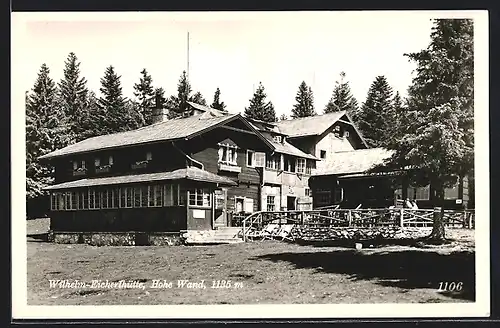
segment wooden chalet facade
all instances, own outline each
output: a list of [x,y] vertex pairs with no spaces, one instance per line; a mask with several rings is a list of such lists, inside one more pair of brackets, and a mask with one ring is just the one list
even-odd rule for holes
[[[163,121],[136,130],[90,138],[42,156],[40,160],[49,162],[55,169],[55,183],[45,189],[50,190],[51,210],[51,232],[56,233],[105,232],[160,232],[177,233],[188,230],[207,230],[230,225],[230,215],[237,213],[249,213],[271,207],[270,200],[265,191],[267,175],[288,164],[295,169],[299,165],[302,176],[309,175],[316,159],[291,145],[276,143],[239,114],[228,114],[190,102],[191,110],[185,117]],[[282,204],[275,199],[274,210]],[[306,194],[304,187],[295,193]],[[265,168],[268,161],[271,168]]]

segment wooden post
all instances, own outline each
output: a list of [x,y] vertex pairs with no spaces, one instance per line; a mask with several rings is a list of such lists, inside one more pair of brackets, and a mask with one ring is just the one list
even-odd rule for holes
[[400,227],[403,227],[404,225],[404,210],[402,207],[400,210]]
[[352,214],[351,210],[348,210],[348,227],[351,227],[352,225]]
[[303,211],[302,210],[300,218],[300,223],[302,227],[304,224],[304,217],[305,215]]
[[246,220],[243,220],[243,241],[246,242]]

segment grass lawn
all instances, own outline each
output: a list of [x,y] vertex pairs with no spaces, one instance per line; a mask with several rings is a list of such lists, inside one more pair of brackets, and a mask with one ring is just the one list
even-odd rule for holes
[[[453,243],[438,247],[387,246],[357,250],[350,248],[303,246],[277,241],[270,241],[211,246],[127,247],[96,247],[85,245],[68,245],[48,243],[35,239],[33,235],[44,233],[48,228],[48,219],[28,220],[28,257],[27,261],[28,277],[28,305],[112,305],[200,304],[327,303],[391,303],[474,302],[475,285],[474,278],[474,232],[470,230],[448,230],[447,235]],[[93,280],[110,281],[139,281],[145,284],[145,289],[91,288],[50,288],[49,279],[77,280],[89,283]],[[463,288],[459,293],[438,292],[439,282],[463,282]],[[177,287],[178,280],[205,281],[206,289]],[[154,279],[173,283],[172,288],[156,289],[150,287]],[[212,281],[231,280],[231,288],[212,288]]]

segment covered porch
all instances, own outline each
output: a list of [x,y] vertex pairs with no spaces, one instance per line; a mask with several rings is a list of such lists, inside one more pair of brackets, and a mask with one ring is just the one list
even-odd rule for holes
[[194,167],[189,167],[169,172],[163,172],[157,173],[77,180],[47,187],[50,192],[51,204],[51,232],[56,233],[122,233],[133,232],[156,233],[178,233],[188,230],[210,230],[214,228],[215,214],[215,190],[236,184],[231,180]]

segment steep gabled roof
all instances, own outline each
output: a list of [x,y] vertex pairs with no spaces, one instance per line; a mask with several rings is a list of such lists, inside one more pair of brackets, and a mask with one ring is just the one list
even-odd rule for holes
[[93,137],[54,151],[40,157],[40,159],[45,159],[80,153],[84,153],[98,150],[114,148],[164,141],[184,139],[203,133],[234,120],[242,117],[238,114],[205,117],[201,115],[173,119],[161,122],[144,127],[135,130]]
[[290,137],[300,137],[316,135],[320,135],[322,134],[335,123],[343,116],[346,115],[346,111],[340,111],[331,113],[287,120],[284,120],[276,123],[280,131]]
[[147,174],[125,175],[112,177],[94,178],[75,180],[45,187],[44,190],[54,190],[89,187],[120,184],[158,181],[165,181],[185,179],[195,181],[205,182],[224,185],[233,186],[237,183],[226,177],[219,176],[210,172],[194,167],[189,167],[169,172],[151,173]]
[[326,175],[339,175],[359,173],[365,173],[379,165],[383,164],[385,160],[389,158],[393,153],[393,151],[382,148],[371,148],[369,149],[361,149],[350,151],[336,152],[331,154],[332,160],[323,167],[316,170],[313,175],[317,176]]

